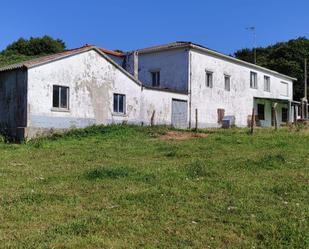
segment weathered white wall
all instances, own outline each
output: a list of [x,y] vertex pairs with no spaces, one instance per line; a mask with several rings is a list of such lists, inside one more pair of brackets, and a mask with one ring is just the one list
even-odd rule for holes
[[176,50],[171,50],[148,54],[139,54],[138,60],[139,62],[139,80],[147,86],[152,86],[151,70],[152,71],[160,70],[160,88],[166,88],[173,89],[181,91],[187,91],[188,83],[188,51],[185,49],[174,49]]
[[[53,128],[59,128],[82,127],[93,124],[104,124],[118,122],[138,123],[140,114],[140,86],[134,81],[95,51],[93,50],[76,55],[50,63],[30,69],[28,73],[28,127]],[[52,99],[53,85],[62,85],[70,88],[69,109],[67,112],[54,110],[52,107]],[[113,114],[113,93],[126,94],[126,114],[121,116]]]
[[[90,51],[84,53],[33,68],[28,71],[28,127],[39,128],[61,128],[84,127],[92,124],[127,123],[142,124],[149,125],[153,110],[155,110],[154,124],[171,124],[171,107],[173,98],[180,99],[187,99],[187,95],[169,92],[143,88],[131,78],[108,61],[95,51]],[[69,87],[70,91],[69,96],[69,111],[60,111],[52,108],[52,99],[53,85],[60,85]],[[113,113],[113,93],[117,93],[126,95],[126,113],[123,115]]]
[[188,95],[186,94],[173,93],[173,92],[160,91],[152,89],[143,88],[142,95],[141,104],[142,102],[141,109],[141,119],[145,125],[149,125],[153,111],[155,111],[154,120],[155,125],[171,125],[172,109],[172,99],[188,100]]
[[[225,110],[225,115],[232,115],[236,117],[236,126],[247,126],[248,120],[248,116],[251,115],[254,102],[254,97],[292,100],[292,81],[286,78],[277,76],[265,71],[255,69],[248,66],[242,65],[195,50],[191,50],[191,73],[192,95],[192,108],[191,115],[192,125],[194,125],[195,115],[195,109],[198,108],[198,113],[199,127],[218,127],[217,119],[218,121],[217,109],[221,108]],[[250,71],[257,72],[258,78],[258,89],[254,89],[250,88]],[[205,70],[213,72],[213,88],[206,87]],[[226,91],[224,87],[224,74],[231,75],[231,87],[230,91]],[[264,92],[264,75],[270,76],[271,81],[270,92]],[[287,96],[282,95],[282,82],[288,83],[288,92]]]

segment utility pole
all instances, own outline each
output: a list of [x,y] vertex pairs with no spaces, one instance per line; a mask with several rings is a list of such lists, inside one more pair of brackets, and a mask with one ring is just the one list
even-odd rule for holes
[[304,107],[303,107],[304,109],[304,118],[308,118],[308,104],[307,87],[307,80],[308,76],[307,69],[307,60],[305,57],[304,64],[304,75],[305,73],[304,78],[304,105],[303,103]]
[[307,95],[307,76],[308,78],[307,69],[307,59],[304,60],[304,66],[305,64],[304,69],[304,75],[305,73],[304,78],[304,98],[306,102],[308,100]]
[[257,55],[256,46],[257,48],[256,41],[256,28],[257,27],[254,26],[246,28],[248,30],[252,32],[253,34],[253,44],[254,60],[254,64],[257,64]]

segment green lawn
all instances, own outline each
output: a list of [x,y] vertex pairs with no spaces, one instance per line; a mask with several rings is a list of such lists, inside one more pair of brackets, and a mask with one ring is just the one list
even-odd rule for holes
[[254,136],[247,135],[247,129],[216,130],[208,130],[209,137],[180,141],[159,139],[160,135],[165,133],[168,128],[158,127],[153,128],[124,126],[111,126],[109,127],[94,127],[81,131],[74,131],[69,135],[40,140],[21,145],[0,143],[0,248],[7,248],[268,248],[309,248],[309,133],[303,130],[297,131],[281,129],[277,132],[269,129],[257,130]]

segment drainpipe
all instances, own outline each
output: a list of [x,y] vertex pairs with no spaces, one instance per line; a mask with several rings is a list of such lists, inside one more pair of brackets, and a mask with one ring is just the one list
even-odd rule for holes
[[133,54],[133,76],[138,80],[139,63],[138,60],[138,51],[134,51]]

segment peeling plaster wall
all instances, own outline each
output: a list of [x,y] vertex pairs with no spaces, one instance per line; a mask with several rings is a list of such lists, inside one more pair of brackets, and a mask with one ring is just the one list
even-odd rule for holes
[[[94,124],[127,123],[150,125],[151,115],[155,109],[154,124],[171,124],[172,98],[187,100],[187,95],[143,88],[100,55],[94,51],[90,51],[84,53],[33,68],[29,69],[28,76],[29,80],[28,85],[28,136],[33,137],[35,133],[44,134],[44,129],[63,129],[84,127]],[[52,99],[53,85],[69,86],[69,111],[55,111],[52,107]],[[126,95],[126,113],[123,115],[113,114],[113,93],[117,93]]]
[[160,70],[160,88],[166,88],[173,89],[181,91],[188,91],[188,51],[185,49],[172,49],[174,50],[163,51],[155,53],[147,54],[139,54],[139,80],[147,86],[152,86],[152,80],[150,71]]
[[188,94],[181,94],[169,92],[160,91],[151,89],[143,88],[142,94],[141,107],[141,119],[145,125],[149,125],[151,120],[151,116],[155,110],[154,123],[156,125],[171,125],[172,109],[172,99],[176,99],[188,101]]
[[[198,108],[198,113],[199,127],[218,127],[217,119],[218,121],[217,109],[221,108],[225,110],[225,115],[232,115],[236,117],[236,126],[247,126],[248,115],[251,115],[254,102],[254,97],[269,98],[292,100],[292,81],[288,79],[271,74],[268,72],[256,69],[220,58],[199,51],[191,50],[191,73],[192,95],[192,109],[191,114],[192,126],[194,126],[195,120],[195,109]],[[258,76],[258,89],[250,89],[250,71],[256,72]],[[213,88],[206,87],[205,70],[213,72]],[[270,76],[271,82],[271,92],[264,92],[264,75]],[[224,87],[224,74],[231,75],[231,87],[230,91],[226,91]],[[282,95],[282,82],[288,83],[288,92],[287,96]]]
[[26,112],[27,90],[27,75],[26,71],[21,70],[16,70],[4,72],[0,72],[0,128],[7,128],[11,130],[26,126]]
[[[84,127],[93,124],[103,124],[123,122],[134,123],[139,123],[141,90],[139,85],[109,62],[94,50],[86,52],[30,69],[29,68],[28,77],[29,81],[28,85],[28,126],[40,128],[61,128]],[[69,111],[55,111],[52,107],[52,101],[53,85],[60,85],[69,87]],[[113,93],[126,94],[126,114],[121,116],[113,114]]]

